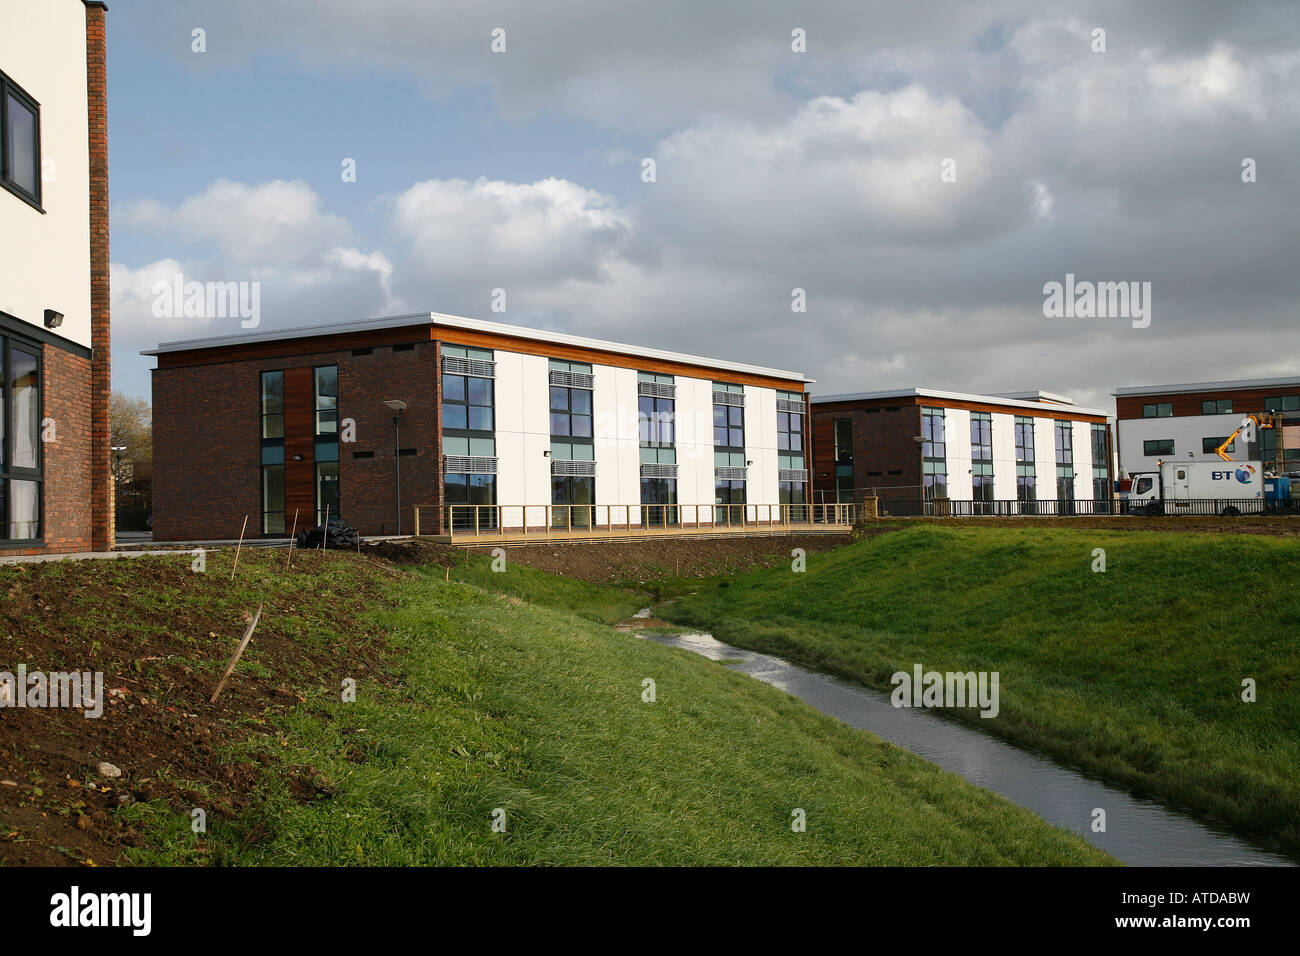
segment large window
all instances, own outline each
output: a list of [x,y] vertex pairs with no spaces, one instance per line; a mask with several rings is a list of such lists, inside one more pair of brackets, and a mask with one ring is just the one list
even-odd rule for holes
[[314,387],[315,433],[318,436],[338,434],[338,370],[336,365],[318,367],[314,369]]
[[43,373],[40,347],[0,336],[0,515],[3,521],[0,538],[10,542],[36,541],[42,537],[42,520],[43,450],[41,442],[41,378]]
[[1264,402],[1264,409],[1267,411],[1276,412],[1295,411],[1300,410],[1300,395],[1292,395],[1266,398]]
[[946,462],[946,443],[944,410],[940,408],[922,408],[922,420],[923,496],[928,499],[948,497]]
[[572,463],[594,461],[593,393],[594,381],[591,364],[551,359],[549,363],[549,391],[552,475],[552,504],[560,507],[554,508],[552,522],[556,527],[592,527],[595,521],[595,509],[589,506],[595,503],[595,474],[583,474],[583,466]]
[[337,365],[315,367],[313,378],[315,443],[314,448],[314,482],[317,523],[340,516],[339,446],[338,441],[338,390],[339,382]]
[[1111,497],[1109,436],[1107,425],[1099,423],[1091,423],[1091,438],[1093,481],[1093,497],[1095,501],[1108,501]]
[[837,418],[833,423],[836,501],[841,504],[853,501],[854,474],[852,418]]
[[680,520],[677,493],[675,434],[675,376],[660,373],[638,372],[638,423],[640,454],[640,495],[642,524],[649,527],[678,525]]
[[39,104],[0,72],[0,185],[38,207],[41,203],[40,114]]
[[285,424],[284,371],[262,371],[260,378],[262,534],[283,534],[290,529],[286,526],[285,483]]
[[444,497],[447,523],[456,531],[491,530],[497,526],[497,491],[495,424],[495,353],[491,350],[450,345],[442,345],[443,366],[442,426],[444,465]]
[[[1072,502],[1074,498],[1073,430],[1071,421],[1056,421],[1054,425],[1057,478],[1057,499],[1062,502]],[[1062,507],[1062,511],[1073,510]]]
[[1230,399],[1221,399],[1217,400],[1207,400],[1202,402],[1202,414],[1208,415],[1213,414],[1224,414],[1233,412],[1233,401]]
[[[1219,437],[1208,437],[1202,439],[1203,449],[1203,453],[1208,454],[1215,454],[1219,446],[1223,444],[1228,436],[1223,436]],[[1229,443],[1224,452],[1233,454],[1236,450],[1235,441]]]
[[744,522],[745,514],[747,465],[745,443],[744,386],[714,381],[712,386],[714,395],[713,409],[715,473],[715,505],[725,506],[714,511],[716,520],[726,523],[739,524]]
[[[779,503],[783,505],[802,505],[807,503],[805,473],[804,438],[805,416],[802,411],[795,411],[805,407],[803,394],[778,391],[777,429],[778,449],[778,491]],[[796,508],[789,511],[790,520],[806,520],[806,509]]]
[[1175,448],[1175,444],[1173,439],[1161,439],[1157,440],[1146,440],[1143,442],[1144,456],[1170,456],[1174,454]]
[[1172,403],[1151,403],[1143,405],[1143,417],[1172,417],[1173,413],[1173,408]]
[[1017,500],[1022,503],[1036,502],[1035,418],[1017,415],[1014,422],[1017,486]]
[[971,435],[972,475],[972,500],[977,503],[976,513],[987,513],[988,509],[982,506],[994,501],[994,484],[992,444],[992,424],[991,413],[972,412],[970,425]]

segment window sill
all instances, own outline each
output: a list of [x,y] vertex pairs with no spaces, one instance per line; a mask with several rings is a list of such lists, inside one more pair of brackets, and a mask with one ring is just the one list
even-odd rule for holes
[[0,186],[39,212],[43,215],[47,214],[41,205],[39,201],[20,188],[4,180],[0,180]]

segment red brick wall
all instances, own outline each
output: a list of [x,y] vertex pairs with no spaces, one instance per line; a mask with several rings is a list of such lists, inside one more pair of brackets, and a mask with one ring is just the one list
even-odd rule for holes
[[[854,486],[860,498],[864,487],[919,486],[921,482],[921,465],[920,448],[913,438],[921,433],[920,406],[915,404],[873,405],[876,411],[869,413],[866,407],[814,406],[814,487],[832,501],[835,490],[834,423],[836,419],[849,418],[852,423]],[[919,497],[919,492],[895,487],[891,490],[881,490],[880,497]],[[879,476],[867,473],[879,471]]]
[[43,546],[34,548],[3,549],[0,555],[82,552],[92,549],[92,515],[87,503],[91,495],[91,469],[88,451],[91,428],[91,362],[50,344],[43,347],[43,402],[42,451],[44,458],[43,505],[44,509]]
[[[435,342],[420,342],[413,350],[394,352],[390,346],[375,347],[371,355],[353,355],[351,350],[246,360],[225,364],[157,369],[153,374],[155,541],[235,539],[247,514],[250,538],[259,536],[261,528],[260,467],[260,372],[335,364],[339,369],[339,418],[356,422],[355,442],[340,442],[340,492],[342,517],[367,535],[396,533],[393,412],[381,403],[394,398],[408,403],[401,417],[401,448],[415,448],[418,455],[401,458],[403,532],[413,532],[413,507],[433,508],[441,491],[435,403],[438,381]],[[299,530],[312,521],[312,514],[299,514]],[[373,458],[354,458],[357,452],[373,452]],[[421,522],[431,521],[431,512],[425,512]]]
[[87,3],[86,10],[89,134],[91,305],[92,344],[90,429],[88,446],[83,451],[90,459],[91,485],[87,494],[92,523],[92,546],[94,550],[109,550],[114,542],[109,409],[111,387],[110,336],[108,147],[107,126],[105,5],[101,3]]

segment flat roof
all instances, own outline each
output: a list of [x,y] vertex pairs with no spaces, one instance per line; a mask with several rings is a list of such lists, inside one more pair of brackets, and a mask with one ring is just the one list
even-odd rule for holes
[[1031,401],[994,394],[977,394],[925,388],[904,388],[871,392],[834,395],[813,395],[812,404],[862,401],[883,399],[921,397],[973,403],[992,404],[1015,408],[1021,408],[1050,413],[1057,411],[1105,418],[1109,414],[1103,410],[1043,401]]
[[160,343],[155,349],[141,351],[142,355],[155,356],[169,353],[247,345],[253,343],[281,341],[313,336],[325,336],[422,325],[462,329],[628,355],[809,383],[816,382],[801,373],[573,335],[432,312],[423,312],[358,321],[184,340]]
[[1041,390],[1027,390],[1016,392],[992,393],[990,397],[1016,399],[1056,404],[1069,405],[1075,404],[1071,397]]
[[1115,397],[1199,392],[1228,391],[1277,387],[1281,388],[1300,387],[1300,376],[1289,377],[1212,382],[1175,384],[1170,385],[1121,387],[1112,393]]

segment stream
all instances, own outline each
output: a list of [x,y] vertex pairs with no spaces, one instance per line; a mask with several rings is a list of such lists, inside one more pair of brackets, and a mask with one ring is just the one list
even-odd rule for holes
[[[648,608],[619,629],[658,643],[700,654],[803,700],[821,712],[889,742],[1039,815],[1043,820],[1074,833],[1127,864],[1137,866],[1292,866],[1287,858],[1258,848],[1150,800],[1140,799],[1039,756],[921,708],[895,708],[888,692],[867,688],[798,667],[778,657],[733,647],[705,634],[657,634]],[[1091,831],[1093,808],[1106,810],[1106,832]]]

